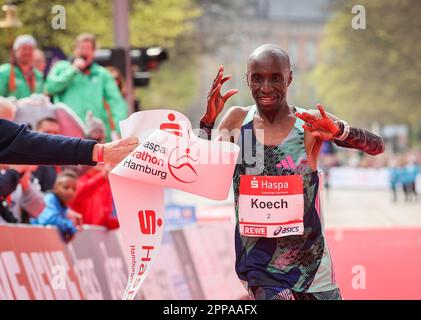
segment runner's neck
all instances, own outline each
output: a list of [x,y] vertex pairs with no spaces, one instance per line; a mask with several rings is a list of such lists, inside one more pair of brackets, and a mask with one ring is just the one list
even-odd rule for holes
[[279,109],[272,112],[263,112],[256,104],[257,108],[257,112],[258,116],[263,120],[263,123],[267,123],[272,124],[281,121],[288,116],[293,113],[293,108],[291,107],[287,104],[284,105],[284,106]]

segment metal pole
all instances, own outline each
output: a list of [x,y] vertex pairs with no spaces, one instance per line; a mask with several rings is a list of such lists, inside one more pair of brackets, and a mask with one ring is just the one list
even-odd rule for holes
[[129,16],[129,0],[113,0],[114,38],[115,47],[125,49],[125,75],[127,90],[127,95],[126,99],[129,107],[129,114],[134,112],[133,84],[131,63],[130,54],[130,49]]

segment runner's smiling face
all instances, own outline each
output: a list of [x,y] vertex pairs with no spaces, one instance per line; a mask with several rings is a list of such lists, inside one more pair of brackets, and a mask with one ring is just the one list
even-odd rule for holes
[[286,102],[287,91],[292,79],[292,72],[287,62],[279,56],[266,54],[262,56],[251,59],[248,64],[247,81],[256,104],[261,111],[276,111],[287,105]]

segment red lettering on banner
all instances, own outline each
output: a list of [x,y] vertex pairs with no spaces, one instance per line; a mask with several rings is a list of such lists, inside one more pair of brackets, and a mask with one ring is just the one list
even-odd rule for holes
[[143,274],[146,270],[146,266],[145,264],[141,264],[139,268],[138,275],[139,276],[143,275]]
[[266,236],[267,234],[267,228],[265,227],[246,226],[245,226],[244,227],[244,234],[247,235],[257,235]]
[[155,211],[151,210],[139,210],[138,215],[140,226],[141,233],[146,234],[155,234],[156,232],[156,226],[160,227],[162,224],[162,219],[156,219],[156,215]]
[[135,280],[131,286],[132,290],[127,292],[126,298],[130,300],[131,296],[135,293],[137,287],[140,285],[140,281],[142,280],[142,276],[146,271],[148,266],[147,262],[151,261],[150,252],[156,247],[152,246],[145,246],[140,247],[144,250],[146,250],[146,254],[142,257],[141,256],[141,261],[145,262],[147,263],[142,263],[139,267],[139,268],[136,279]]
[[149,261],[152,259],[149,256],[149,252],[154,249],[154,246],[142,246],[142,249],[147,250],[148,250],[147,253],[146,257],[142,257],[141,261]]
[[133,298],[134,297],[132,297],[135,292],[136,291],[132,290],[128,292],[127,295],[127,299],[130,300]]

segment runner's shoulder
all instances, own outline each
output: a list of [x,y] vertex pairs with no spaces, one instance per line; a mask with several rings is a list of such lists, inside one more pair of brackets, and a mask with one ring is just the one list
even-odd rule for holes
[[251,106],[244,107],[242,106],[233,106],[228,109],[221,122],[220,127],[225,129],[229,129],[229,130],[237,128],[241,128],[242,123],[244,120],[251,107]]

